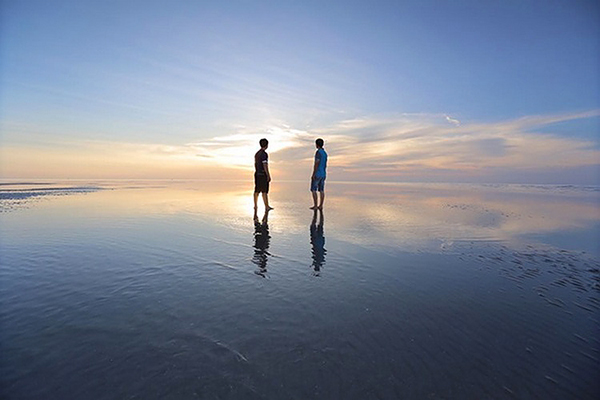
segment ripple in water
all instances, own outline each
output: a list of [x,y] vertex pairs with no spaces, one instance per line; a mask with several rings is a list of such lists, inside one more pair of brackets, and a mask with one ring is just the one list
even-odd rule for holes
[[[392,206],[376,213],[356,208],[354,216],[343,211],[343,192],[331,184],[330,208],[321,213],[309,211],[299,200],[289,200],[267,215],[253,215],[245,209],[216,206],[196,191],[182,204],[182,192],[171,194],[164,188],[104,191],[81,189],[87,196],[74,196],[47,209],[41,205],[2,215],[2,256],[0,260],[0,352],[0,393],[2,398],[37,399],[87,398],[92,399],[135,398],[308,399],[485,398],[529,398],[592,399],[598,396],[600,265],[595,254],[539,244],[515,246],[511,240],[478,241],[444,236],[439,220],[426,219],[422,226],[410,213],[425,203],[431,208],[427,218],[439,216],[455,226],[465,224],[466,235],[503,227],[502,222],[530,210],[498,207],[494,222],[479,216],[494,207],[456,197],[413,202],[403,197],[402,209],[395,215]],[[444,247],[417,252],[403,248],[405,232],[425,232]],[[217,200],[222,204],[239,197],[223,195]],[[57,213],[69,223],[54,224]],[[408,231],[395,221],[411,221]],[[380,207],[372,193],[371,209]],[[303,199],[302,192],[289,197]],[[77,214],[68,213],[75,204]]]

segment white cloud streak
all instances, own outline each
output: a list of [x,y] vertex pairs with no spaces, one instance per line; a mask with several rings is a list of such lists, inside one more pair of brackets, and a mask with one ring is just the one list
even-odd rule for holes
[[336,178],[345,180],[362,179],[393,180],[453,177],[467,181],[474,179],[483,180],[492,171],[496,174],[504,173],[507,180],[517,171],[549,172],[553,170],[586,167],[600,165],[600,154],[596,142],[544,133],[546,127],[555,123],[597,117],[600,112],[595,110],[589,112],[560,115],[534,116],[491,123],[463,123],[447,115],[409,114],[355,118],[340,121],[329,126],[307,130],[294,129],[284,125],[262,129],[262,134],[244,127],[244,132],[186,145],[200,155],[224,166],[243,168],[252,168],[251,158],[258,147],[258,140],[262,137],[269,138],[271,158],[282,175],[293,178],[307,175],[297,170],[310,168],[315,137],[324,137],[330,156],[330,170]]
[[556,169],[600,165],[600,153],[595,142],[544,133],[546,126],[556,123],[600,116],[599,110],[582,113],[544,116],[533,116],[512,120],[489,123],[454,123],[448,127],[449,117],[433,115],[404,115],[394,118],[367,118],[344,121],[320,131],[328,139],[332,153],[331,165],[341,169],[339,176],[348,174],[360,177],[374,177],[382,180],[421,176],[438,172],[440,176],[447,175],[462,176],[467,180],[475,176],[484,176],[490,169],[507,171],[532,170],[546,171]]
[[[77,163],[68,161],[81,159],[75,153],[95,160],[94,170],[101,172],[103,160],[114,165],[125,165],[129,168],[137,163],[143,169],[151,165],[154,175],[178,177],[179,169],[187,171],[184,175],[188,177],[203,169],[224,171],[226,176],[245,176],[253,167],[253,155],[259,148],[258,142],[263,136],[269,140],[270,163],[277,176],[283,179],[305,179],[311,167],[315,138],[323,137],[330,155],[329,175],[332,179],[347,180],[412,181],[445,180],[464,181],[509,182],[525,173],[530,174],[532,182],[541,174],[548,176],[560,171],[586,168],[600,170],[600,154],[597,141],[551,134],[545,131],[552,124],[600,116],[600,109],[589,112],[559,115],[535,116],[490,123],[453,123],[448,115],[404,114],[393,116],[371,116],[342,120],[329,126],[315,127],[310,130],[294,128],[282,123],[253,128],[249,126],[239,126],[236,132],[186,144],[147,144],[114,142],[81,142],[72,147],[64,146],[54,151],[53,162],[57,172],[63,163],[65,168],[71,168]],[[12,165],[37,165],[41,154],[51,155],[52,147],[30,151],[22,147],[5,153],[11,162],[4,162],[4,176],[20,176]],[[598,177],[589,177],[595,184]],[[137,170],[137,176],[143,175],[143,171]]]

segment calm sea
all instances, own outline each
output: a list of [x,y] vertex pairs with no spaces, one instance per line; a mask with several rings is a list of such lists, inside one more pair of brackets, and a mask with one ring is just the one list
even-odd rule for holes
[[596,399],[600,394],[600,188],[571,186],[328,183],[324,212],[312,212],[307,182],[274,182],[270,196],[274,210],[265,215],[262,204],[254,216],[250,182],[172,181],[4,182],[0,187],[0,399],[578,399]]

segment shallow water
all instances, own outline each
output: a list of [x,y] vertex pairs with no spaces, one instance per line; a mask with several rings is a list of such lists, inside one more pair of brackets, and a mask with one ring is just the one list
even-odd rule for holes
[[40,182],[0,186],[0,295],[1,397],[20,399],[120,399],[124,398],[281,399],[518,398],[593,399],[599,395],[600,226],[599,191],[595,187],[549,186],[328,183],[325,212],[312,213],[306,183],[275,182],[271,196],[274,211],[254,217],[248,182],[152,181],[90,182]]

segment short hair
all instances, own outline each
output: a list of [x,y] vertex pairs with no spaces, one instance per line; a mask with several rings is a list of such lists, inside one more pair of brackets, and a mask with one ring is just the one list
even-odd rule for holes
[[318,147],[323,147],[324,143],[323,139],[319,138],[315,140],[315,142]]
[[266,147],[268,144],[268,140],[265,138],[261,138],[263,139],[260,139],[259,143],[261,147],[262,149],[262,147]]

